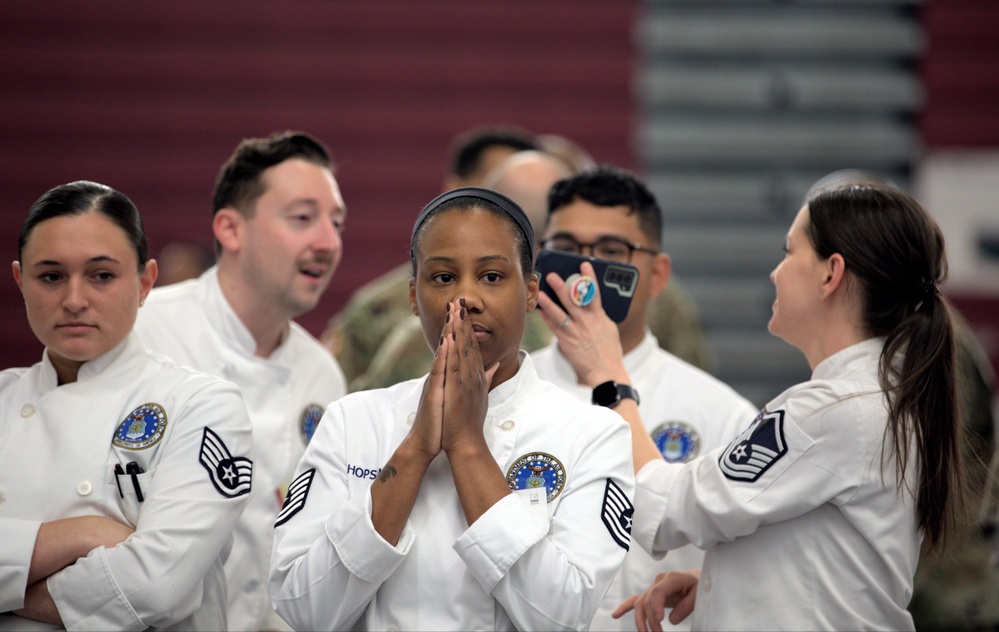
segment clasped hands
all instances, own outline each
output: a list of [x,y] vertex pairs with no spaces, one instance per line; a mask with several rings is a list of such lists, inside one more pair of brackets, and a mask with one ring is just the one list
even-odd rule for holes
[[485,369],[469,315],[465,300],[462,296],[456,301],[447,303],[444,325],[429,375],[425,383],[416,417],[409,436],[417,449],[431,460],[442,451],[450,455],[460,453],[463,449],[478,450],[485,446],[483,425],[488,407],[488,394],[493,377],[499,367],[498,361]]

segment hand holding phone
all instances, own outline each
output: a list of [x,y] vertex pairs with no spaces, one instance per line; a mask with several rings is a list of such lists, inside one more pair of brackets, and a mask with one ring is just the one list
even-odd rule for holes
[[[569,284],[568,279],[574,275],[579,275],[581,262],[589,261],[594,269],[603,307],[608,317],[615,322],[622,322],[626,317],[637,286],[639,275],[637,268],[628,264],[552,250],[544,250],[539,253],[535,271],[540,275],[540,290],[546,293],[555,303],[564,308],[558,298],[545,280],[548,273],[555,272]],[[592,291],[592,288],[577,287],[580,292]]]

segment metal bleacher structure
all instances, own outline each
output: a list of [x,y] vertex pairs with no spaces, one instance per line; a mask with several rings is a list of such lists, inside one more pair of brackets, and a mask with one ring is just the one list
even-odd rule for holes
[[800,352],[766,332],[774,294],[768,275],[781,258],[785,233],[810,185],[829,172],[849,167],[877,171],[906,189],[920,147],[914,119],[924,97],[915,66],[926,45],[916,14],[919,2],[903,0],[647,0],[641,5],[636,28],[638,63],[635,90],[638,109],[635,143],[638,162],[665,211],[664,248],[673,258],[673,271],[697,302],[708,339],[716,357],[716,375],[760,406],[788,386],[807,378],[810,372]]

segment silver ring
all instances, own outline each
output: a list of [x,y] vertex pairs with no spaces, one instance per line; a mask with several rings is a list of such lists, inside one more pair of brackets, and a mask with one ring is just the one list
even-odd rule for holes
[[557,329],[562,329],[566,327],[571,321],[571,319],[567,314],[565,318],[558,326],[557,324]]

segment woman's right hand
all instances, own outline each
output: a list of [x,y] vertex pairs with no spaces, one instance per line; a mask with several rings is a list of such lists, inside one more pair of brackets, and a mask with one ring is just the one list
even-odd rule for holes
[[444,326],[427,379],[425,381],[415,420],[406,439],[413,449],[432,461],[442,449],[442,439],[445,384],[448,350],[453,341],[453,324],[451,320],[451,303],[448,303]]

